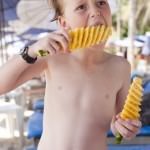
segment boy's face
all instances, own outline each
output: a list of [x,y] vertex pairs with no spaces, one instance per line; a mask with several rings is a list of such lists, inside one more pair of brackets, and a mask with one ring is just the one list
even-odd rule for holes
[[60,25],[66,28],[71,29],[78,27],[83,27],[97,25],[102,25],[111,26],[112,22],[111,13],[109,5],[107,1],[108,0],[63,0],[63,4],[64,12],[63,16],[60,17],[59,22],[60,20]]

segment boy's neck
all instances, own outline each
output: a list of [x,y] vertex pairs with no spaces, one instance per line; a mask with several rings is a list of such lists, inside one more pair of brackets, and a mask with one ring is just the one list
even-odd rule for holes
[[71,54],[80,60],[82,62],[93,64],[96,64],[104,61],[105,58],[103,57],[105,56],[104,47],[105,46],[102,45],[98,46],[94,46],[94,47],[81,50],[74,52]]

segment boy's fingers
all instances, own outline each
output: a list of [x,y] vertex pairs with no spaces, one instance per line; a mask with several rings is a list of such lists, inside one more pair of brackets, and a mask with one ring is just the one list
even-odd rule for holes
[[52,40],[50,44],[51,46],[52,44],[52,46],[55,50],[57,52],[61,50],[61,45],[57,42],[53,40]]
[[[122,136],[128,139],[130,139],[136,136],[137,133],[139,132],[140,128],[139,126],[135,126],[136,125],[131,124],[131,119],[130,122],[126,120],[127,121],[120,119],[119,118],[116,122],[116,125],[117,129]],[[132,119],[132,124],[133,122],[137,125],[137,124],[141,126],[141,125],[140,121],[134,121],[136,120],[133,121]]]
[[116,122],[116,126],[118,131],[124,138],[129,139],[134,136],[135,136],[135,135],[121,124],[118,122]]
[[119,119],[120,117],[120,113],[116,115],[116,119]]
[[60,32],[59,30],[58,33],[59,34],[65,37],[65,38],[67,42],[67,48],[64,49],[65,52],[70,52],[68,48],[69,46],[70,41],[71,43],[71,36],[70,36],[68,31],[70,30],[68,29],[61,28]]
[[135,134],[139,131],[139,127],[135,126],[130,123],[126,122],[124,122],[124,127],[126,128],[131,132],[135,133]]
[[123,131],[122,127],[123,128],[121,124],[117,121],[115,123],[116,128],[119,133],[122,133],[122,129]]
[[61,44],[65,52],[68,48],[68,42],[65,37],[61,34],[52,33],[54,34],[50,36],[52,37],[51,38],[57,42]]
[[127,135],[126,129],[117,121],[116,124],[117,129],[120,134],[125,138]]
[[127,120],[128,123],[133,125],[134,126],[138,128],[141,128],[142,126],[142,125],[141,121],[137,120]]
[[142,127],[142,125],[141,121],[137,120],[124,120],[119,117],[118,120],[121,124],[125,124],[128,125],[128,124],[138,128]]
[[52,55],[56,54],[56,52],[55,48],[51,45],[49,46],[49,50],[48,50],[51,56]]
[[68,32],[66,31],[68,30],[62,29],[61,28],[60,34],[64,35],[69,44],[70,40],[70,37]]

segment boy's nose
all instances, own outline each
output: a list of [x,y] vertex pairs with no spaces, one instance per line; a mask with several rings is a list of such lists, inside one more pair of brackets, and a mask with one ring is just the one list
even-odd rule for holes
[[92,8],[90,11],[90,15],[92,18],[95,17],[99,17],[101,14],[100,10],[96,8]]
[[92,19],[94,17],[98,17],[102,14],[98,11],[96,12],[92,12],[91,15]]

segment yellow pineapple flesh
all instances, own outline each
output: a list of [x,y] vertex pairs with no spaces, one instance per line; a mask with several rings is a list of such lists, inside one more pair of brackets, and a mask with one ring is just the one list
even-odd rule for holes
[[75,51],[76,49],[85,48],[98,44],[101,42],[103,42],[107,41],[108,38],[111,34],[111,27],[107,27],[103,25],[99,26],[94,26],[83,28],[79,28],[69,31],[72,41],[69,44],[70,51]]
[[140,107],[142,99],[143,92],[142,83],[142,79],[138,77],[136,77],[133,81],[133,82],[130,87],[129,92],[129,93],[125,102],[124,108],[123,109],[120,115],[122,119],[139,119],[140,115],[140,109],[141,111]]

